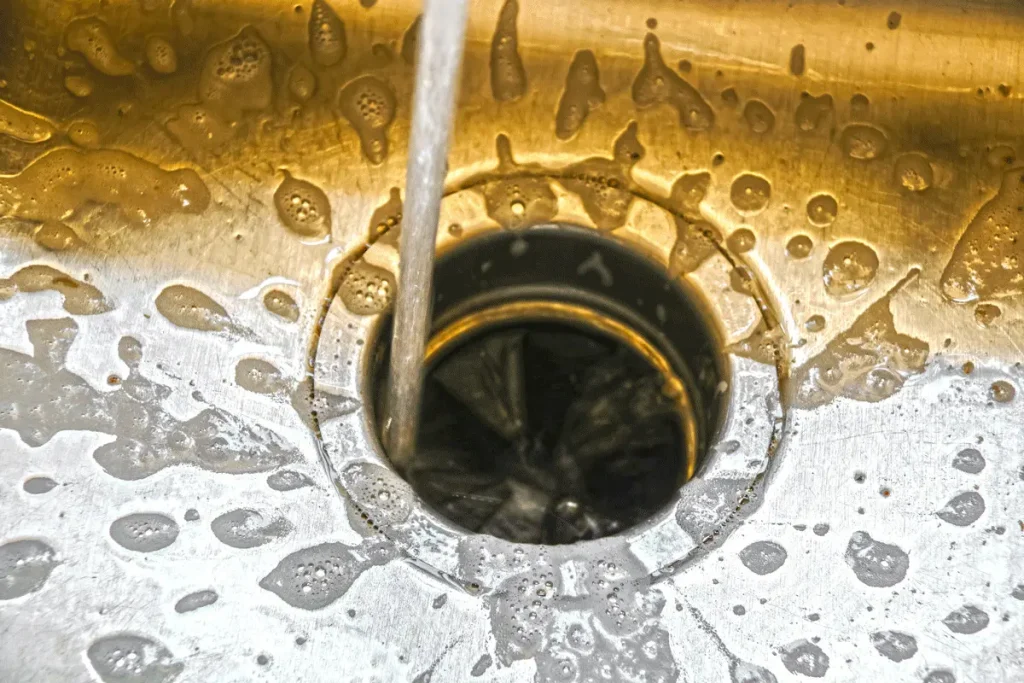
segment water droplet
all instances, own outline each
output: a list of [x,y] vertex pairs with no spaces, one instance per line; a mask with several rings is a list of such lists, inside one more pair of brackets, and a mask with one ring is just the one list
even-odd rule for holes
[[46,221],[35,228],[33,232],[33,238],[39,246],[51,251],[63,251],[77,246],[79,242],[77,235],[68,225],[55,221]]
[[596,59],[593,52],[589,50],[581,50],[575,54],[567,75],[564,89],[557,110],[555,124],[556,136],[565,141],[576,135],[593,109],[604,103],[605,94],[599,83],[600,76]]
[[830,295],[840,297],[857,293],[869,286],[876,276],[879,264],[877,255],[871,247],[859,242],[849,241],[837,244],[831,248],[823,263],[823,279],[826,289]]
[[345,57],[347,50],[347,42],[344,24],[330,5],[324,0],[314,0],[311,10],[308,25],[308,32],[309,48],[314,61],[318,66],[329,67],[338,63]]
[[338,295],[348,310],[358,315],[376,315],[384,312],[390,307],[396,288],[395,278],[388,270],[360,261],[351,265],[342,280]]
[[268,476],[267,481],[268,486],[273,490],[281,492],[290,491],[306,487],[313,486],[313,480],[304,474],[290,470],[282,470]]
[[271,395],[286,392],[288,387],[286,381],[279,370],[269,362],[260,359],[250,358],[239,360],[235,370],[235,382],[242,388],[255,393]]
[[155,72],[164,75],[172,74],[177,71],[178,65],[178,61],[176,52],[172,44],[165,38],[158,36],[152,36],[147,39],[145,49],[146,58],[149,65]]
[[745,253],[753,249],[756,244],[756,237],[751,230],[744,228],[740,228],[729,235],[726,241],[726,244],[730,251],[739,254]]
[[671,189],[669,200],[671,206],[682,214],[687,221],[696,222],[702,220],[701,205],[707,194],[711,179],[710,173],[705,171],[701,172],[684,173],[675,180]]
[[108,76],[126,76],[134,73],[134,65],[120,54],[105,23],[96,17],[73,20],[67,27],[65,39],[68,48],[83,55],[92,67]]
[[952,301],[960,303],[1021,294],[1024,290],[1024,255],[1021,251],[1024,240],[1024,221],[1018,208],[1024,203],[1024,169],[1016,168],[1004,172],[998,193],[982,207],[971,220],[958,242],[940,280],[943,294]]
[[870,103],[868,97],[861,93],[855,93],[850,100],[850,108],[851,116],[861,118],[867,115],[869,111]]
[[875,540],[866,531],[858,531],[852,535],[845,553],[845,560],[859,580],[866,585],[874,587],[892,587],[904,579],[909,568],[909,557],[906,552],[894,545]]
[[213,590],[203,590],[186,595],[177,601],[174,608],[177,613],[186,613],[214,604],[218,599],[218,594]]
[[64,80],[64,86],[70,93],[76,97],[83,98],[87,97],[92,94],[94,86],[91,79],[85,75],[67,75]]
[[979,474],[985,467],[986,463],[985,459],[977,449],[971,448],[966,448],[957,453],[952,460],[952,467],[962,472],[970,474]]
[[591,157],[567,167],[557,181],[569,191],[578,194],[588,215],[599,230],[614,230],[624,225],[634,198],[629,186],[628,170],[646,153],[636,136],[637,122],[630,122],[614,143],[614,158]]
[[[326,543],[290,553],[266,576],[259,583],[260,587],[273,593],[290,605],[299,609],[316,610],[326,607],[343,596],[362,572],[367,568],[387,560],[368,559],[364,560],[354,555],[351,548],[339,543]],[[323,578],[315,578],[318,572]],[[350,617],[356,613],[352,609]]]
[[913,153],[901,155],[896,161],[894,170],[897,183],[904,190],[912,192],[922,192],[928,189],[934,183],[934,176],[932,166],[924,155]]
[[58,563],[54,549],[42,541],[27,539],[13,541],[0,545],[0,601],[18,598],[41,589]]
[[842,131],[840,138],[840,144],[846,155],[853,159],[864,161],[869,161],[877,159],[884,155],[887,149],[888,142],[884,133],[877,127],[867,124],[851,124]]
[[811,132],[823,128],[834,112],[833,98],[830,94],[826,93],[816,97],[804,92],[794,114],[794,119],[797,126],[802,132]]
[[878,631],[870,635],[871,643],[880,654],[894,662],[899,662],[913,657],[918,651],[916,639],[908,634],[896,631]]
[[34,477],[25,481],[23,485],[23,490],[30,494],[39,495],[47,493],[53,489],[58,485],[56,481],[48,477]]
[[954,633],[968,635],[978,633],[989,625],[990,619],[987,613],[974,605],[964,605],[948,614],[942,621],[947,628]]
[[775,116],[771,109],[763,102],[759,100],[753,99],[747,102],[743,111],[743,117],[753,133],[760,134],[764,134],[769,132],[774,128],[775,122]]
[[264,110],[271,104],[273,96],[272,58],[269,48],[253,27],[245,27],[235,35],[211,48],[203,65],[199,80],[198,94],[202,104],[215,110],[218,115],[230,121],[240,118],[242,112]]
[[0,278],[0,301],[7,300],[19,292],[28,293],[51,291],[59,293],[63,298],[63,307],[67,312],[77,315],[95,315],[111,311],[114,307],[97,288],[86,282],[76,279],[65,273],[48,266],[32,265],[18,270],[8,278]]
[[388,131],[395,117],[397,103],[394,92],[388,84],[374,76],[361,76],[345,86],[339,93],[339,105],[343,115],[355,130],[360,140],[362,150],[367,159],[374,165],[382,164],[389,152]]
[[832,224],[836,219],[838,212],[838,204],[835,198],[829,194],[824,193],[813,196],[807,203],[807,216],[812,223],[819,226],[826,226]]
[[158,513],[135,513],[115,520],[110,527],[110,535],[115,542],[128,550],[146,553],[161,550],[173,544],[179,533],[179,526],[173,519]]
[[114,150],[83,151],[68,147],[53,150],[36,159],[17,175],[0,177],[0,201],[9,215],[40,222],[59,221],[90,204],[115,205],[127,219],[140,224],[149,224],[163,214],[176,213],[201,213],[208,205],[210,198],[206,185],[191,168],[167,171],[125,152]]
[[[411,490],[406,482],[389,470],[379,466],[366,463],[359,463],[351,466],[342,472],[342,479],[346,490],[353,501],[360,509],[370,516],[378,527],[385,527],[399,524],[407,518],[411,509],[410,500]],[[387,492],[386,496],[380,496],[382,492]]]
[[803,235],[796,235],[787,242],[786,249],[787,253],[791,258],[798,259],[803,259],[808,257],[813,248],[813,243],[810,237]]
[[331,208],[327,195],[318,187],[307,181],[295,178],[285,170],[284,179],[274,194],[274,202],[279,218],[286,227],[297,234],[307,237],[329,235],[331,230]]
[[233,548],[244,549],[259,547],[288,535],[293,528],[290,522],[281,516],[268,520],[256,510],[248,509],[237,509],[219,515],[211,523],[211,530],[219,541]]
[[830,665],[830,660],[827,654],[817,645],[806,640],[799,640],[782,647],[780,653],[784,666],[792,673],[815,678],[825,677]]
[[1005,380],[998,380],[993,382],[990,388],[990,397],[995,401],[1001,403],[1007,403],[1011,401],[1015,398],[1016,390],[1014,386]]
[[488,654],[484,654],[479,658],[470,671],[471,676],[476,677],[482,676],[492,665],[493,663],[492,657]]
[[763,576],[774,572],[781,568],[787,559],[788,553],[781,545],[772,541],[757,541],[747,546],[739,552],[739,558],[745,567],[755,574]]
[[997,319],[1001,316],[1001,310],[997,305],[989,303],[982,303],[975,307],[975,319],[979,326],[987,328],[994,324]]
[[286,293],[279,290],[271,290],[264,296],[263,303],[267,310],[273,314],[284,319],[295,323],[299,317],[299,309],[294,299]]
[[0,135],[5,135],[26,143],[34,144],[47,141],[57,132],[55,126],[46,118],[15,106],[3,100],[0,100]]
[[796,391],[795,402],[806,409],[827,403],[838,396],[864,401],[882,401],[900,390],[908,376],[922,372],[928,356],[928,344],[896,330],[889,304],[890,296],[912,278],[917,276],[917,271],[913,271],[885,296],[876,301],[845,331],[831,340],[823,351],[796,369],[791,378]]
[[669,272],[674,278],[695,271],[707,258],[718,252],[717,244],[720,237],[713,226],[705,222],[690,223],[684,220],[676,219],[676,239],[670,255]]
[[490,75],[493,98],[499,102],[512,101],[524,96],[527,86],[527,77],[524,65],[518,51],[517,21],[519,9],[518,0],[506,0],[501,8],[491,44],[490,61]]
[[96,124],[88,120],[76,120],[71,123],[68,128],[68,136],[72,143],[80,147],[88,149],[94,149],[99,147],[100,143],[100,135]]
[[745,173],[736,177],[732,184],[730,192],[730,198],[736,209],[743,213],[752,215],[761,212],[767,205],[771,195],[771,184],[761,176],[750,173]]
[[632,86],[632,97],[637,107],[643,109],[666,103],[677,110],[681,125],[687,128],[699,130],[708,129],[714,124],[715,116],[709,104],[696,89],[665,64],[661,55],[659,39],[652,33],[648,33],[644,40],[645,61]]
[[800,76],[804,74],[806,58],[804,45],[798,44],[791,48],[789,65],[790,71],[794,76]]
[[939,518],[948,523],[957,526],[968,526],[979,519],[986,509],[984,499],[977,491],[968,491],[959,494],[950,499],[943,508],[936,513]]
[[174,660],[172,653],[162,644],[148,637],[127,633],[122,633],[100,638],[90,645],[87,652],[89,662],[103,683],[124,683],[128,681],[135,681],[139,683],[171,683],[180,675],[184,668],[184,664]]
[[183,285],[171,285],[162,290],[155,300],[156,309],[171,323],[180,327],[204,331],[225,331],[233,328],[231,319],[226,310],[221,305],[205,294],[193,288]]
[[317,82],[316,77],[312,71],[304,65],[300,63],[293,66],[288,77],[288,89],[291,95],[300,103],[305,103],[315,94],[317,87]]

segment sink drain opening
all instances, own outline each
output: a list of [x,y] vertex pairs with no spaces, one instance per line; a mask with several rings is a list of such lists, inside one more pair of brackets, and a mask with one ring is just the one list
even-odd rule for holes
[[[678,488],[694,475],[716,422],[721,397],[716,394],[723,375],[713,328],[695,297],[654,262],[608,238],[583,229],[552,225],[518,233],[504,232],[474,239],[442,255],[436,266],[434,318],[426,352],[426,372],[417,450],[402,472],[418,495],[436,512],[464,529],[525,543],[562,544],[603,537],[643,522],[673,499]],[[385,323],[377,338],[375,402],[380,414],[390,334]]]

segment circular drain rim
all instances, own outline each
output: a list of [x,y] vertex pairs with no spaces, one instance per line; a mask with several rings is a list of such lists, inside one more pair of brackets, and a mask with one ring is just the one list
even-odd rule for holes
[[[781,439],[783,416],[777,367],[732,353],[728,348],[722,351],[725,376],[732,382],[717,431],[710,440],[704,462],[694,478],[678,490],[676,500],[646,521],[616,535],[572,544],[540,547],[548,562],[565,566],[592,560],[597,553],[625,550],[637,563],[632,578],[657,577],[678,570],[724,540],[739,518],[757,508],[758,493]],[[510,557],[519,548],[535,552],[537,548],[461,530],[428,508],[392,468],[377,439],[366,401],[361,411],[321,420],[314,416],[326,465],[348,507],[351,527],[359,534],[383,533],[422,568],[472,589],[497,584],[515,575],[518,570],[504,562],[480,566],[466,560],[482,542]],[[354,315],[335,297],[326,312],[313,367],[314,396],[372,395],[369,386],[373,359],[364,341],[373,337],[379,318]],[[686,279],[711,308],[712,317],[720,324],[730,316],[715,306],[729,288],[735,265],[722,254],[714,254]],[[653,246],[644,233],[647,227],[628,224],[608,238],[649,257]],[[462,215],[463,240],[496,229],[488,221],[473,227]],[[675,216],[638,196],[635,202],[645,205],[645,219],[658,212],[670,226]],[[588,230],[572,224],[547,223],[520,230],[523,235],[533,230],[565,227]],[[667,269],[669,256],[663,252],[655,258]],[[445,198],[450,203],[468,189]],[[764,304],[753,302],[759,312]],[[379,504],[385,495],[388,505]]]

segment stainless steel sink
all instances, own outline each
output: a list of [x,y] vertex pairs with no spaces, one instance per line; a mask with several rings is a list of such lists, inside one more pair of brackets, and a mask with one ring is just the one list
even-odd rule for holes
[[[557,544],[526,543],[505,525],[474,530],[392,468],[377,438],[374,383],[394,294],[419,7],[408,1],[7,0],[0,13],[0,681],[671,681],[753,683],[806,680],[1011,683],[1024,679],[1024,415],[1021,407],[1024,270],[1020,42],[1024,20],[1018,3],[741,2],[475,2],[471,14],[438,246],[442,258],[491,235],[512,235],[509,272],[540,273],[530,241],[569,225],[641,261],[683,289],[707,326],[707,361],[687,368],[691,402],[716,408],[693,419],[694,470],[680,473],[677,492],[643,518]],[[601,247],[578,257],[566,249],[565,277],[599,291],[639,281],[640,268],[602,260]],[[639,295],[621,309],[672,341],[690,333],[681,306]],[[533,504],[573,516],[578,507],[537,497],[537,487],[502,489],[520,512]]]

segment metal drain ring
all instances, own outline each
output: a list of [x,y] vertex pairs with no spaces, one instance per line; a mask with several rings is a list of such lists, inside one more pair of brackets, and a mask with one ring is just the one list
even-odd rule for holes
[[[720,429],[713,439],[706,459],[695,478],[680,490],[677,500],[640,525],[613,537],[564,546],[542,547],[548,561],[557,566],[569,566],[614,551],[630,558],[632,577],[657,576],[677,569],[726,537],[736,520],[755,508],[758,492],[780,439],[782,418],[777,367],[728,352],[725,356],[732,385]],[[464,586],[495,585],[521,572],[521,568],[497,562],[481,566],[465,561],[483,545],[497,553],[516,553],[516,544],[463,532],[427,508],[391,467],[379,445],[366,409],[338,417],[317,419],[324,455],[351,507],[350,521],[354,529],[384,534],[419,564]],[[314,363],[314,399],[359,394],[368,398],[372,358],[364,342],[372,337],[377,318],[353,314],[335,297],[325,316],[316,356],[331,361]],[[737,323],[728,291],[734,265],[723,256],[714,253],[687,280],[702,296],[730,342],[750,334],[760,321],[760,304],[745,296],[756,320],[745,318],[745,326]],[[641,228],[628,226],[615,234],[644,252],[657,251],[650,242],[651,226],[648,222]],[[671,226],[672,214],[650,203],[644,208],[647,222],[654,213]],[[461,224],[466,238],[489,229],[484,218],[474,225]],[[535,552],[536,547],[517,550]],[[448,205],[458,197],[448,196]]]

